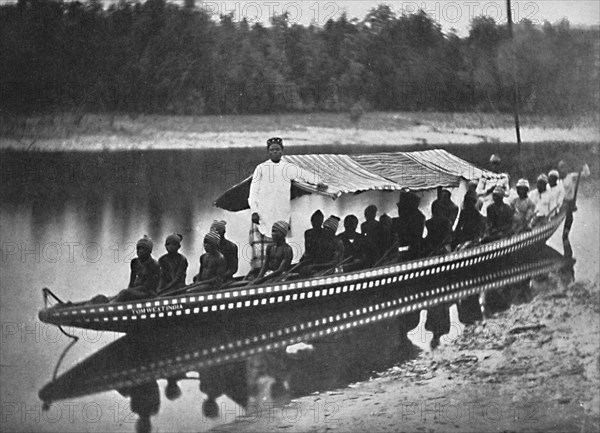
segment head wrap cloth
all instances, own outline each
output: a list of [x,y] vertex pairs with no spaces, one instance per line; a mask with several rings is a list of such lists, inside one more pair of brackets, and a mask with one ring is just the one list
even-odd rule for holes
[[153,249],[153,241],[146,235],[144,235],[141,239],[137,241],[136,246],[137,247],[144,247],[148,249],[151,253]]
[[284,237],[288,234],[289,230],[289,225],[287,222],[283,221],[278,221],[273,224],[272,229],[274,231],[280,234]]
[[220,234],[215,231],[211,230],[210,232],[206,234],[204,238],[204,242],[213,245],[218,246],[220,242]]
[[222,220],[214,220],[210,228],[211,231],[216,231],[220,233],[221,231],[224,232],[226,231],[226,221]]
[[335,233],[337,231],[339,224],[340,218],[334,215],[332,215],[326,219],[323,224],[323,228],[329,229]]
[[174,233],[167,236],[165,243],[175,242],[176,244],[180,245],[183,238],[180,234],[176,233]]

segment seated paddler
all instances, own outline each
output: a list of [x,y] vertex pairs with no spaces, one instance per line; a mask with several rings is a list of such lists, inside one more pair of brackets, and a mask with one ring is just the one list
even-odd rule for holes
[[460,246],[461,249],[478,241],[485,230],[485,219],[481,214],[477,208],[478,199],[477,194],[472,190],[468,190],[464,197],[463,206],[461,210],[457,225],[453,235],[452,248],[456,248]]
[[420,196],[410,191],[406,190],[401,192],[397,203],[398,217],[392,219],[392,229],[398,241],[398,246],[406,250],[402,254],[401,259],[406,260],[415,259],[421,255],[422,241],[425,224],[425,215],[419,210]]
[[342,263],[344,254],[344,248],[342,240],[337,238],[336,234],[339,224],[340,218],[336,216],[332,215],[323,222],[323,235],[315,255],[298,270],[302,275],[309,276],[319,271],[326,270],[334,270]]
[[519,179],[516,185],[516,189],[517,195],[509,198],[509,203],[512,207],[514,211],[513,218],[513,234],[517,234],[531,229],[531,223],[535,215],[535,204],[528,196],[530,186],[528,180],[524,179]]
[[512,230],[513,212],[512,207],[504,202],[505,190],[503,187],[499,186],[493,190],[493,202],[488,206],[486,234],[482,240],[483,243],[493,241],[509,236]]
[[268,279],[271,280],[280,276],[286,272],[291,268],[291,264],[293,257],[293,250],[286,242],[286,237],[289,230],[289,226],[287,222],[283,221],[278,221],[273,224],[271,232],[271,236],[273,240],[273,244],[267,247],[266,256],[263,266],[253,284],[257,284]]
[[424,240],[423,245],[423,252],[425,256],[443,254],[449,252],[452,239],[452,226],[450,221],[442,206],[436,205],[438,206],[432,206],[432,217],[426,221],[427,235]]
[[459,211],[458,206],[453,202],[451,198],[451,194],[449,190],[438,187],[437,194],[437,199],[431,203],[431,214],[433,215],[435,209],[436,213],[439,209],[439,215],[449,220],[452,227],[453,227],[456,221]]
[[366,266],[366,237],[362,234],[357,232],[359,220],[355,215],[349,215],[344,218],[344,231],[336,237],[343,242],[344,252],[343,258],[348,260],[344,266],[344,271],[351,271],[360,269]]
[[188,265],[186,257],[179,253],[183,236],[177,233],[174,233],[167,236],[165,243],[167,254],[160,257],[158,261],[160,268],[160,281],[157,291],[159,295],[165,294],[183,287],[186,285],[186,276]]
[[220,242],[220,235],[215,231],[210,231],[204,238],[204,248],[206,252],[200,257],[200,267],[199,272],[193,279],[194,283],[198,283],[188,290],[188,292],[196,292],[201,291],[216,290],[222,285],[226,272],[227,264],[225,259],[219,248]]
[[214,220],[210,228],[210,231],[215,231],[219,234],[220,238],[219,248],[225,259],[227,264],[224,281],[231,281],[238,270],[238,246],[225,237],[226,231],[226,221],[220,220]]
[[127,289],[122,290],[111,302],[123,302],[151,298],[157,296],[157,290],[160,279],[160,267],[158,263],[151,255],[153,248],[153,242],[148,236],[144,235],[136,244],[137,257],[132,260],[130,265],[131,269],[129,285]]
[[312,257],[314,257],[316,251],[317,251],[320,240],[322,237],[323,229],[322,225],[324,221],[324,216],[321,210],[316,210],[311,217],[311,228],[305,231],[304,236],[304,248],[305,246],[304,254],[301,259],[301,261],[310,261]]

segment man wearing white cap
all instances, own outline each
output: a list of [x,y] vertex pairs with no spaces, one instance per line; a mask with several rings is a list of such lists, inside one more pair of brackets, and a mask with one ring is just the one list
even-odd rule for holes
[[496,187],[501,187],[505,192],[505,197],[508,197],[510,179],[508,174],[501,172],[501,159],[498,155],[494,154],[490,158],[491,171],[496,174],[494,176],[480,178],[476,189],[477,194],[483,202],[481,213],[485,216],[487,216],[487,208],[493,203],[493,192]]
[[558,182],[559,176],[559,172],[556,170],[551,170],[548,174],[548,189],[551,195],[551,215],[557,214],[561,209],[563,205],[564,201],[565,193],[564,186]]
[[510,198],[509,203],[514,210],[513,219],[513,233],[517,234],[531,227],[529,225],[535,214],[535,204],[528,196],[530,187],[529,182],[525,179],[519,179],[516,185],[517,195]]
[[550,216],[552,209],[552,199],[550,191],[547,189],[548,177],[544,174],[540,174],[537,179],[537,187],[528,194],[529,197],[535,205],[535,215],[531,225],[534,226],[538,224],[546,222]]

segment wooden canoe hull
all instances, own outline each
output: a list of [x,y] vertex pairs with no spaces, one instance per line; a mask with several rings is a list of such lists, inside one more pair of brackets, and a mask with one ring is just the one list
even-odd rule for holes
[[433,302],[437,299],[458,300],[464,295],[458,287],[452,287],[434,295],[422,293],[421,287],[461,275],[486,272],[485,264],[503,259],[517,261],[521,255],[533,255],[557,229],[565,217],[561,214],[546,224],[530,231],[505,239],[441,256],[426,258],[354,272],[287,282],[275,283],[245,288],[235,288],[212,292],[113,304],[47,308],[39,312],[39,320],[50,324],[124,333],[142,332],[149,328],[153,329],[233,320],[244,316],[262,318],[266,314],[289,311],[306,306],[327,304],[352,303],[361,304],[361,298],[368,299],[381,293],[391,292],[403,295],[403,304],[409,306],[416,298],[422,302]]

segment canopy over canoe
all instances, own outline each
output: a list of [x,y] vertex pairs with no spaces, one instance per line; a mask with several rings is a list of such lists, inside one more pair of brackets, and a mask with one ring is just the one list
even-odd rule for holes
[[[314,182],[293,181],[292,186],[292,199],[307,194],[316,193],[336,199],[342,195],[370,191],[397,191],[407,189],[418,191],[430,190],[439,187],[457,187],[462,180],[466,181],[477,180],[482,176],[497,177],[495,173],[481,169],[441,149],[410,152],[394,152],[352,155],[326,154],[294,155],[284,155],[281,162],[293,164],[301,170],[303,178],[314,180]],[[216,207],[235,212],[249,208],[248,199],[252,175],[229,189],[214,202]],[[320,182],[327,184],[326,191],[318,190],[316,185]]]

